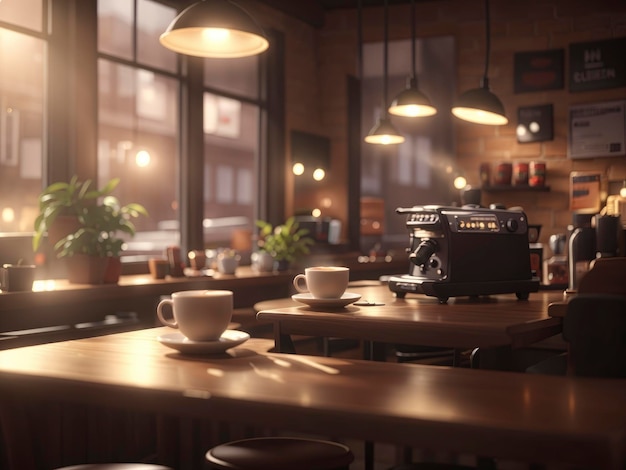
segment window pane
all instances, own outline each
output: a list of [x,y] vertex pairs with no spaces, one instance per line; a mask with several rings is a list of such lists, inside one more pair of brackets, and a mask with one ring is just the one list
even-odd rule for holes
[[259,108],[255,106],[205,92],[204,107],[205,151],[205,176],[204,201],[208,202],[204,209],[205,243],[209,246],[223,246],[229,244],[235,231],[249,232],[247,239],[251,239],[257,208],[255,204],[258,180],[252,175],[257,175]]
[[42,20],[43,10],[43,0],[2,0],[0,3],[0,21],[3,21],[40,32],[42,32],[43,18]]
[[166,246],[179,244],[178,213],[178,184],[179,160],[177,154],[177,137],[178,95],[177,81],[145,70],[133,68],[101,59],[99,63],[99,134],[98,173],[100,186],[113,177],[122,179],[116,193],[121,203],[137,202],[145,206],[151,216],[136,220],[137,234],[129,245],[128,254],[140,252],[147,255],[162,254]]
[[45,44],[42,40],[0,28],[0,212],[0,232],[32,231],[35,218],[38,212],[37,197],[42,188],[43,120],[44,98],[44,68],[46,52]]
[[206,86],[231,93],[254,99],[258,98],[258,80],[259,58],[255,56],[235,59],[205,59],[204,64],[204,82]]
[[[418,40],[415,57],[420,88],[440,110],[435,116],[418,120],[391,116],[391,120],[398,130],[406,139],[404,143],[393,146],[383,146],[361,143],[361,188],[363,197],[374,198],[384,202],[384,233],[373,238],[368,234],[363,234],[361,241],[363,250],[367,250],[377,242],[385,249],[406,246],[407,239],[405,218],[397,216],[395,209],[406,205],[437,204],[450,200],[452,184],[445,172],[445,166],[453,160],[453,127],[450,113],[444,111],[451,108],[451,97],[455,97],[455,83],[449,71],[453,68],[454,54],[454,40],[450,37],[434,37]],[[382,113],[381,98],[383,94],[383,43],[366,43],[364,47],[363,68],[361,133],[365,136]],[[389,41],[388,93],[390,98],[405,88],[406,78],[410,73],[411,63],[411,41]]]
[[148,0],[139,0],[138,4],[137,21],[137,61],[160,69],[171,71],[175,71],[177,62],[176,54],[162,46],[159,42],[159,37],[166,29],[170,23],[175,18],[177,11],[173,8],[167,7]]
[[98,0],[98,48],[100,52],[131,60],[133,57],[133,1],[127,0]]

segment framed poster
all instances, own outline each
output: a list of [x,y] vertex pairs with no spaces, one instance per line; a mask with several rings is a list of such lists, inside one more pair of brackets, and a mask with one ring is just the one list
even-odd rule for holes
[[556,89],[562,89],[564,86],[564,49],[554,49],[552,50],[523,52],[515,53],[514,58],[514,87],[515,93],[531,92]]
[[582,211],[599,212],[601,204],[600,194],[601,184],[601,174],[594,172],[572,172],[570,175],[570,211]]
[[625,140],[626,126],[625,112],[626,100],[571,106],[569,113],[569,155],[571,159],[609,156],[626,156]]
[[621,87],[626,87],[626,62],[624,58],[624,50],[626,50],[626,37],[600,41],[569,44],[569,91],[574,92]]

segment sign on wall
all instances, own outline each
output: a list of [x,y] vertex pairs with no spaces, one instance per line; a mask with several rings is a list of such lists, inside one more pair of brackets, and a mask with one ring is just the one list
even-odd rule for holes
[[621,156],[626,155],[625,141],[626,129],[626,120],[625,116],[626,100],[578,105],[570,107],[569,116],[569,158],[588,158],[608,156]]
[[580,211],[599,212],[601,203],[600,193],[601,185],[601,174],[594,172],[572,172],[570,175],[570,210],[575,211]]
[[514,85],[515,93],[532,92],[555,89],[562,89],[564,81],[564,49],[556,49],[552,50],[520,52],[514,54]]
[[523,107],[518,108],[518,124],[516,129],[517,139],[519,143],[526,143],[553,140],[553,104],[542,105]]
[[624,50],[626,50],[626,37],[593,42],[577,43],[570,44],[569,49],[569,88],[571,92],[585,91],[610,88],[622,87],[626,86],[626,62],[624,58]]

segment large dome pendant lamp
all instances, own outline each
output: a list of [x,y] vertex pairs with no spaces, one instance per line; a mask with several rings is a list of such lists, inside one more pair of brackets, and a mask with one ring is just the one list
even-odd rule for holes
[[384,45],[383,54],[384,58],[383,83],[383,99],[382,114],[375,125],[373,126],[364,140],[368,143],[386,145],[403,143],[406,139],[396,129],[388,117],[387,108],[388,56],[388,2],[385,0],[384,5]]
[[264,51],[270,46],[261,27],[242,7],[229,0],[202,0],[184,9],[171,23],[166,30],[160,37],[160,43],[165,47],[179,53],[192,56],[214,58],[237,58],[255,55]]
[[489,84],[488,73],[490,49],[490,27],[489,0],[485,0],[486,42],[486,56],[484,74],[482,79],[480,88],[472,89],[467,91],[460,96],[452,109],[452,113],[459,118],[474,123],[490,125],[504,125],[508,123],[503,104],[496,95],[489,90]]
[[406,89],[402,91],[393,99],[389,108],[389,113],[400,116],[409,117],[423,117],[435,115],[437,112],[436,108],[432,105],[428,97],[418,89],[417,81],[416,60],[416,48],[415,13],[415,0],[411,0],[412,36],[411,50],[412,68],[412,73],[407,79]]

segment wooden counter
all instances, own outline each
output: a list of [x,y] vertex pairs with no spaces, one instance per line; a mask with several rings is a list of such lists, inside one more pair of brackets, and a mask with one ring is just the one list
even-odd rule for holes
[[290,293],[292,277],[296,274],[290,271],[275,273],[259,273],[248,267],[240,267],[235,275],[222,275],[217,273],[213,276],[170,278],[155,280],[149,275],[134,275],[122,276],[118,284],[87,285],[69,284],[67,280],[37,281],[32,292],[13,292],[0,294],[0,349],[88,336],[153,326],[157,324],[155,311],[159,300],[175,291],[198,289],[225,289],[234,291],[235,308],[251,307],[256,301],[284,297]]
[[[88,429],[78,422],[44,419],[58,403],[145,412],[210,421],[221,420],[272,429],[390,443],[437,451],[481,455],[532,463],[556,464],[560,468],[623,469],[626,461],[626,380],[560,377],[407,364],[379,363],[345,359],[267,353],[265,344],[245,343],[222,355],[187,357],[157,342],[157,336],[172,330],[158,328],[0,352],[0,417],[10,451],[18,470],[45,468],[68,463],[57,444],[60,432],[86,433]],[[194,456],[200,461],[210,443],[188,436],[182,449],[187,462]],[[22,435],[27,421],[17,413],[32,406],[42,412],[35,417],[34,439]],[[197,467],[178,465],[167,441],[160,439],[159,460],[181,470]],[[64,451],[81,452],[77,442]],[[94,449],[107,445],[98,436]],[[48,466],[37,466],[35,460]]]

